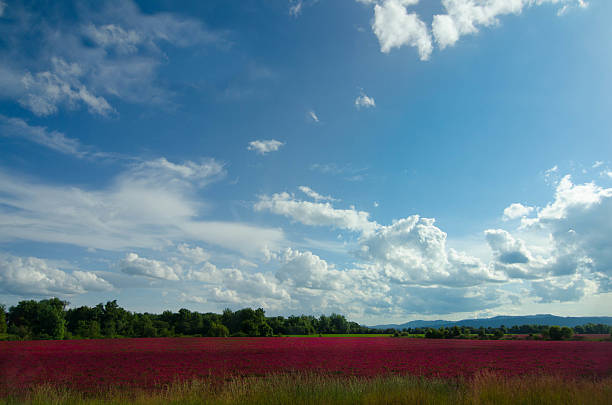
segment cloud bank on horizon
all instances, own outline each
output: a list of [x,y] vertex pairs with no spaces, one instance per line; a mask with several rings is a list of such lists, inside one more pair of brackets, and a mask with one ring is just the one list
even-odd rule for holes
[[[469,64],[474,76],[444,77],[455,68],[435,60],[432,53],[458,45],[464,37],[499,25],[508,14],[525,19],[528,9],[551,6],[559,16],[596,6],[583,0],[442,0],[436,10],[416,0],[356,0],[345,19],[371,11],[371,42],[349,55],[354,45],[344,35],[362,36],[352,20],[323,34],[311,14],[340,12],[324,2],[299,0],[255,10],[228,10],[228,21],[205,8],[186,9],[176,5],[161,10],[146,4],[110,0],[93,5],[65,2],[37,7],[19,2],[0,2],[0,150],[0,302],[13,303],[21,299],[60,296],[78,305],[119,298],[127,308],[156,310],[186,306],[209,311],[245,307],[264,307],[270,314],[343,313],[358,321],[375,323],[417,317],[488,315],[500,313],[560,312],[587,315],[612,298],[612,178],[609,136],[606,98],[596,98],[609,83],[548,86],[541,72],[568,77],[567,66],[557,63],[554,71],[533,67],[534,82],[516,81],[513,71],[498,69],[495,60],[482,68]],[[417,61],[401,71],[386,54],[403,47],[414,47],[427,66]],[[509,80],[508,88],[490,88],[485,75],[491,71]],[[540,105],[522,101],[542,82]],[[600,55],[591,56],[590,63],[609,67]],[[522,119],[535,128],[532,133],[514,124]],[[570,74],[573,81],[597,75]],[[268,18],[265,31],[255,16]],[[564,117],[575,119],[577,135]],[[502,91],[507,103],[494,98]]]

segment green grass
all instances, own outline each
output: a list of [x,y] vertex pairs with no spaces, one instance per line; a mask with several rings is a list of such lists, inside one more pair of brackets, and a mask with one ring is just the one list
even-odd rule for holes
[[578,404],[609,405],[612,397],[612,378],[601,380],[569,380],[548,376],[535,376],[516,378],[500,378],[490,374],[481,374],[468,381],[443,380],[404,376],[383,376],[369,379],[351,378],[303,374],[299,375],[270,375],[263,377],[234,378],[219,386],[212,385],[204,381],[178,383],[156,390],[108,391],[87,395],[64,389],[47,386],[39,386],[17,397],[0,397],[0,405],[41,405],[45,404],[62,405],[115,405],[123,404],[146,405],[179,404],[195,405],[200,404],[222,405],[241,404],[265,405],[298,404],[327,404],[332,405],[355,404],[427,404],[478,405],[491,404],[508,405],[512,404],[535,405]]

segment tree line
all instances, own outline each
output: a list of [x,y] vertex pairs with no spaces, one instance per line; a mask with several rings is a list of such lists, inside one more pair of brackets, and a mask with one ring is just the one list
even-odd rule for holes
[[62,339],[85,338],[146,337],[203,336],[219,337],[234,336],[268,336],[291,335],[383,333],[388,332],[369,328],[347,320],[344,316],[339,314],[323,315],[318,317],[307,315],[266,317],[263,308],[254,309],[246,308],[235,311],[226,308],[222,314],[194,312],[183,308],[177,312],[165,311],[161,314],[139,313],[128,311],[118,305],[116,300],[90,307],[67,308],[68,303],[57,298],[52,298],[38,301],[32,300],[21,301],[7,310],[5,306],[0,305],[0,334],[8,334],[7,338],[18,339]]
[[398,337],[405,336],[423,335],[425,338],[444,339],[501,339],[506,335],[527,334],[532,338],[539,338],[557,340],[571,339],[574,334],[612,334],[612,327],[608,325],[590,323],[585,325],[581,325],[571,328],[566,326],[530,325],[517,325],[507,328],[503,325],[498,328],[488,327],[481,327],[477,328],[468,326],[462,326],[442,327],[437,329],[431,328],[409,328],[394,332],[394,336]]
[[266,317],[263,309],[246,308],[235,311],[226,308],[221,314],[197,312],[182,308],[178,312],[166,311],[160,314],[130,312],[118,305],[116,300],[90,307],[67,308],[68,302],[55,298],[39,300],[29,300],[21,301],[7,310],[5,306],[0,304],[0,339],[67,339],[90,338],[143,337],[208,336],[212,337],[247,336],[311,335],[324,334],[393,334],[397,336],[423,336],[427,338],[465,338],[498,339],[507,334],[537,334],[543,338],[558,339],[571,338],[573,334],[608,334],[612,332],[610,325],[588,324],[571,328],[554,326],[528,325],[494,328],[459,326],[434,328],[373,329],[348,320],[342,315],[334,314],[316,317],[311,315]]

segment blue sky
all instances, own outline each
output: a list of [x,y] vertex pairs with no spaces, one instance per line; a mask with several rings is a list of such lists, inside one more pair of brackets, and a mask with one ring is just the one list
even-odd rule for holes
[[257,1],[188,2],[0,2],[0,301],[10,305],[22,299],[62,296],[74,306],[116,299],[123,307],[139,311],[187,308],[203,311],[262,306],[270,314],[314,314],[339,312],[363,323],[512,314],[608,315],[612,300],[612,180],[611,137],[612,4],[602,0],[433,0]]

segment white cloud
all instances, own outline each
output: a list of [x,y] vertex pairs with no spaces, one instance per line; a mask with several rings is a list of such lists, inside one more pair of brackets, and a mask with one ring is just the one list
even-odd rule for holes
[[29,295],[41,296],[48,295],[67,295],[80,294],[89,291],[107,291],[113,289],[112,285],[102,278],[92,272],[80,271],[67,272],[50,265],[46,260],[33,257],[21,257],[2,255],[0,259],[0,291],[20,296]]
[[257,154],[264,155],[267,153],[277,151],[280,147],[284,145],[284,143],[273,139],[268,140],[259,140],[251,141],[247,149],[256,152]]
[[75,110],[81,103],[85,104],[90,112],[105,116],[113,112],[113,109],[104,97],[96,96],[82,83],[80,78],[83,74],[81,67],[75,63],[70,64],[59,58],[52,58],[52,70],[39,72],[33,75],[27,71],[21,80],[26,92],[19,100],[20,104],[39,116],[45,116],[56,113],[59,105]]
[[394,282],[409,285],[435,285],[464,286],[477,285],[487,281],[494,282],[504,280],[498,275],[494,274],[477,259],[451,249],[446,248],[446,233],[434,225],[434,220],[413,215],[409,217],[396,221],[392,225],[379,227],[373,234],[363,237],[360,241],[360,249],[357,253],[360,258],[364,259]]
[[355,100],[355,105],[357,109],[364,108],[372,108],[376,106],[375,101],[372,97],[367,96],[366,94],[362,92]]
[[335,269],[324,260],[308,251],[303,252],[287,249],[284,253],[285,264],[280,267],[276,273],[276,277],[282,282],[289,282],[292,286],[326,290],[340,290],[352,281],[346,273]]
[[130,253],[121,261],[119,265],[120,270],[124,273],[134,275],[140,275],[148,277],[169,280],[180,280],[176,270],[167,264],[154,260],[140,257],[135,253]]
[[553,279],[541,281],[535,281],[531,283],[532,290],[531,295],[538,298],[541,303],[561,302],[574,301],[578,301],[586,295],[596,293],[597,291],[597,286],[593,281],[582,278],[574,277],[571,281],[564,283]]
[[583,0],[442,0],[442,4],[445,8],[446,14],[434,15],[432,25],[432,31],[440,49],[443,49],[448,46],[452,46],[458,41],[461,36],[477,33],[480,26],[488,27],[499,24],[498,16],[510,14],[520,14],[524,8],[535,5],[540,5],[545,3],[556,4],[584,4]]
[[530,206],[525,206],[519,203],[514,203],[504,209],[502,219],[505,221],[511,220],[527,216],[533,212],[534,208]]
[[4,1],[0,1],[0,17],[3,17],[5,11],[7,7],[7,5]]
[[494,254],[495,260],[503,264],[526,264],[532,260],[531,254],[527,249],[523,241],[512,237],[510,233],[504,230],[498,229],[490,229],[485,231],[485,237],[490,247]]
[[193,263],[198,264],[208,261],[210,258],[212,256],[199,246],[191,247],[187,244],[183,243],[184,244],[179,244],[177,248],[184,258]]
[[97,45],[106,49],[113,49],[122,54],[131,54],[137,52],[138,48],[137,47],[147,39],[143,34],[132,29],[127,31],[115,24],[109,24],[98,26],[92,24],[88,24],[83,29],[84,34]]
[[[553,201],[542,208],[537,209],[514,203],[505,215],[514,218],[527,213],[534,215],[530,218],[524,217],[518,230],[520,237],[501,229],[488,229],[483,233],[492,257],[488,262],[448,247],[446,233],[436,226],[434,220],[415,215],[395,221],[390,225],[384,226],[370,220],[367,213],[357,217],[354,209],[340,211],[328,203],[302,201],[287,193],[264,196],[255,204],[255,210],[266,210],[304,224],[352,230],[360,234],[353,251],[355,262],[344,269],[338,268],[313,252],[290,250],[271,257],[282,260],[275,277],[292,299],[282,304],[287,308],[345,308],[345,312],[367,316],[375,316],[412,313],[439,314],[461,311],[475,311],[507,305],[521,305],[525,296],[535,297],[534,304],[554,302],[579,301],[585,296],[612,291],[612,254],[608,248],[612,227],[612,191],[590,183],[575,186],[567,175],[560,180]],[[521,297],[515,292],[522,286],[528,288]]]
[[77,139],[67,137],[62,133],[55,131],[49,131],[46,127],[31,126],[21,119],[17,118],[12,118],[6,117],[0,114],[0,136],[20,138],[33,142],[59,152],[81,158],[89,154],[83,147]]
[[486,230],[488,240],[496,260],[495,266],[512,278],[537,279],[532,283],[533,294],[545,302],[576,300],[588,292],[607,292],[612,290],[612,254],[608,248],[612,232],[612,223],[607,219],[612,217],[612,188],[603,188],[591,182],[579,185],[572,184],[570,176],[564,176],[558,183],[553,201],[539,210],[534,218],[523,218],[520,231],[527,235],[532,234],[545,234],[544,242],[533,245],[530,250],[537,249],[541,252],[537,257],[530,253],[523,242],[515,238],[508,232],[500,230]]
[[0,195],[0,240],[5,242],[19,240],[72,244],[89,248],[117,250],[130,250],[136,248],[157,248],[186,241],[199,241],[255,255],[267,247],[273,247],[283,240],[283,232],[277,229],[259,227],[237,222],[207,221],[202,219],[206,207],[202,198],[197,195],[198,188],[223,176],[224,172],[223,165],[211,159],[196,162],[173,163],[163,158],[136,164],[112,179],[109,186],[101,189],[91,190],[70,186],[43,185],[28,179],[17,178],[0,170],[0,189],[4,190]]
[[[212,44],[224,46],[228,44],[222,35],[206,30],[200,21],[167,13],[147,14],[140,11],[136,4],[130,1],[115,1],[111,0],[98,7],[77,7],[75,19],[49,19],[38,10],[17,6],[15,17],[5,24],[4,36],[14,45],[0,52],[0,58],[10,62],[0,69],[0,87],[3,97],[17,100],[22,106],[41,116],[53,115],[62,108],[74,110],[84,106],[93,114],[108,115],[115,111],[111,104],[114,98],[135,103],[167,104],[172,102],[172,93],[156,83],[157,68],[163,63],[167,63],[168,55],[160,48],[169,44],[176,47]],[[27,55],[17,51],[28,48]],[[33,42],[29,39],[34,36],[40,40]]]
[[[441,0],[446,13],[434,15],[432,19],[431,31],[439,48],[443,49],[454,45],[462,36],[477,33],[480,27],[491,27],[499,24],[499,16],[510,14],[520,14],[525,8],[545,4],[554,4],[563,6],[558,10],[558,15],[562,15],[572,7],[586,8],[589,3],[583,0]],[[406,45],[418,48],[421,60],[428,60],[433,50],[432,38],[428,27],[415,12],[408,13],[407,7],[417,4],[419,0],[356,0],[362,4],[374,5],[374,20],[372,28],[380,43],[382,52],[388,53],[392,48]]]
[[605,163],[602,161],[595,161],[592,166],[592,168],[597,168],[603,165]]
[[226,173],[224,164],[214,159],[202,159],[200,162],[186,161],[180,164],[169,162],[166,158],[162,157],[157,159],[145,161],[133,165],[130,171],[123,176],[121,180],[129,182],[156,185],[161,184],[165,184],[169,187],[175,186],[180,183],[185,186],[190,187],[193,183],[201,187],[225,177]]
[[586,8],[590,5],[587,1],[583,0],[578,0],[573,4],[566,4],[562,6],[563,7],[559,9],[557,13],[557,16],[562,16],[566,14],[570,9],[574,7]]
[[295,17],[299,16],[302,10],[303,4],[302,0],[290,0],[290,4],[289,13],[290,16]]
[[285,216],[307,225],[326,226],[330,226],[335,228],[344,229],[366,233],[372,232],[377,226],[375,222],[369,221],[369,213],[352,209],[336,209],[329,202],[322,203],[298,200],[287,193],[278,193],[271,196],[264,195],[259,197],[259,201],[254,206],[255,211],[262,211],[266,210],[276,214]]
[[340,201],[330,196],[325,196],[320,194],[313,190],[309,187],[305,186],[300,186],[299,189],[301,191],[309,197],[313,199],[318,202],[319,201]]
[[421,60],[428,60],[432,51],[432,41],[426,24],[418,17],[416,13],[408,13],[405,6],[411,4],[415,4],[416,1],[409,2],[398,0],[386,0],[381,4],[374,5],[374,21],[372,27],[373,31],[378,38],[382,52],[387,53],[394,47],[400,47],[404,45],[415,47],[418,49]]
[[557,165],[554,165],[554,166],[544,171],[544,179],[547,183],[551,184],[555,183],[558,179],[558,177],[559,169]]
[[554,201],[542,208],[535,219],[528,224],[528,228],[541,228],[550,233],[555,251],[551,271],[555,274],[561,275],[587,271],[595,275],[599,278],[610,279],[612,275],[612,251],[607,248],[612,232],[612,222],[608,220],[612,217],[612,188],[603,188],[593,183],[578,185],[572,183],[570,176],[564,176],[557,186]]
[[310,110],[309,112],[308,110],[308,116],[313,122],[317,123],[319,122],[319,118],[315,112],[314,110]]
[[190,269],[183,275],[183,279],[205,284],[194,286],[201,295],[202,290],[208,291],[207,300],[215,302],[230,302],[247,306],[260,306],[281,308],[283,303],[290,301],[291,297],[287,291],[272,274],[259,272],[252,273],[234,268],[218,268],[213,264],[206,262],[197,267]]

